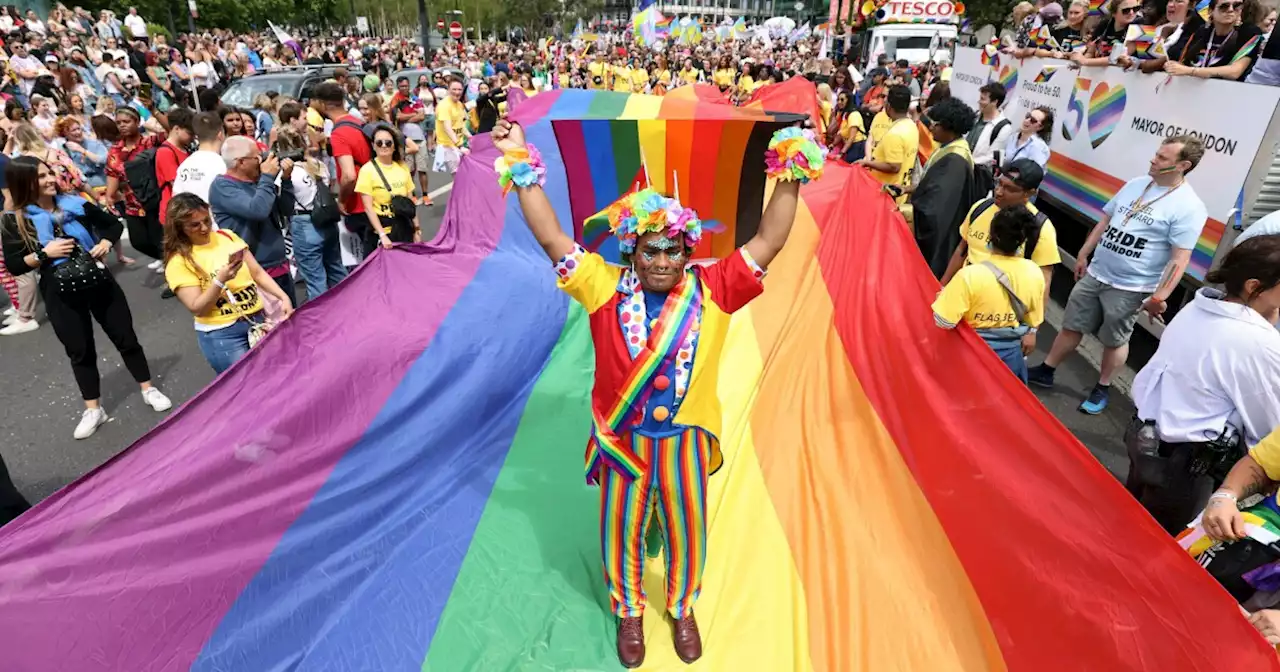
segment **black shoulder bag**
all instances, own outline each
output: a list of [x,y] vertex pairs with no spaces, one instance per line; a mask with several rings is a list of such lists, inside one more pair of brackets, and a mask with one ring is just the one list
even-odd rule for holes
[[[65,296],[74,296],[100,287],[110,281],[111,277],[104,264],[94,258],[73,238],[64,232],[62,224],[66,216],[65,211],[59,211],[50,214],[53,222],[53,232],[55,239],[72,239],[74,244],[72,251],[61,264],[54,259],[49,260],[51,267],[47,272],[59,293]],[[6,217],[12,216],[16,218],[16,214],[6,213]]]
[[[391,195],[390,206],[393,218],[391,230],[389,237],[393,242],[402,243],[413,242],[414,231],[413,222],[416,215],[416,206],[410,198],[398,195]],[[387,179],[381,170],[376,158],[371,162],[389,194],[391,194],[391,187]]]

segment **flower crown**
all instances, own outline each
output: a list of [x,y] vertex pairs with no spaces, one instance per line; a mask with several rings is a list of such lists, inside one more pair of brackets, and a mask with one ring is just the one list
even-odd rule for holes
[[703,224],[693,209],[684,207],[674,198],[668,198],[650,187],[624,196],[607,208],[607,216],[611,233],[618,239],[620,251],[624,254],[632,254],[641,235],[651,232],[665,232],[666,237],[674,239],[683,236],[685,247],[694,249],[702,238]]

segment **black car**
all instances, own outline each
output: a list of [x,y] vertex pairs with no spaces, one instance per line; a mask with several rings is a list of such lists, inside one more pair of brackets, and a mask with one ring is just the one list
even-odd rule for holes
[[335,71],[339,68],[346,68],[350,76],[362,77],[363,73],[343,65],[333,64],[294,67],[256,73],[232,82],[220,97],[221,104],[243,108],[251,108],[258,94],[273,92],[302,101],[309,99],[314,86],[328,79],[333,79]]

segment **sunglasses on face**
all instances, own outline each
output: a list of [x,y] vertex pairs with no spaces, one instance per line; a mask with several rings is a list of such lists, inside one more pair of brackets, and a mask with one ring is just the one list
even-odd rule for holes
[[392,140],[379,139],[374,141],[374,147],[394,147],[395,145],[394,141]]
[[1135,6],[1131,6],[1129,7],[1123,7],[1118,9],[1118,13],[1126,15],[1135,14],[1139,11],[1139,7]]
[[1216,8],[1225,12],[1233,12],[1241,10],[1243,6],[1244,2],[1235,2],[1231,3],[1219,3]]

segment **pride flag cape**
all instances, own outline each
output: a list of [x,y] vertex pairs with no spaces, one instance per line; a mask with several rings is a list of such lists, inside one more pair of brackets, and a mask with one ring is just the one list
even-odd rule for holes
[[[491,166],[498,153],[479,135],[461,166],[441,233],[434,242],[379,251],[344,283],[303,308],[239,363],[126,451],[0,530],[0,648],[5,672],[364,670],[390,671],[617,670],[598,542],[598,491],[581,482],[593,358],[585,314],[554,287],[552,269],[526,227],[514,196],[503,200]],[[764,294],[734,316],[721,369],[725,466],[710,482],[707,577],[697,611],[707,650],[699,670],[917,672],[927,670],[1278,670],[1280,663],[1227,596],[1146,514],[969,329],[936,329],[928,307],[938,289],[905,226],[872,180],[857,169],[831,164],[824,178],[805,187],[792,238],[770,269]],[[571,153],[555,122],[589,117],[602,94],[567,92],[536,95],[517,112],[547,164],[546,192],[567,229],[580,176],[565,169]],[[649,613],[647,670],[687,670],[670,649],[670,626],[655,609]],[[698,108],[649,122],[667,130],[702,119]],[[657,565],[650,565],[648,594],[661,603]]]

